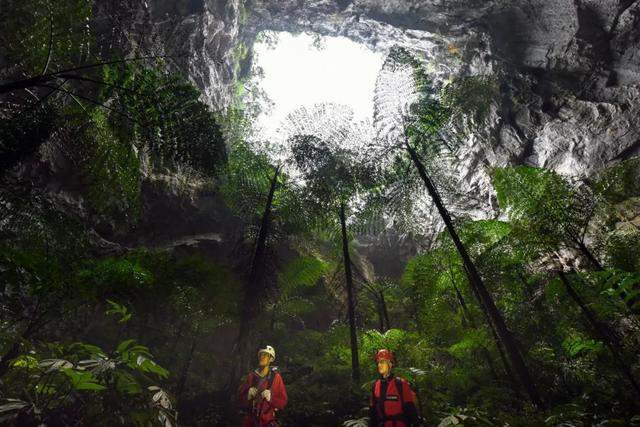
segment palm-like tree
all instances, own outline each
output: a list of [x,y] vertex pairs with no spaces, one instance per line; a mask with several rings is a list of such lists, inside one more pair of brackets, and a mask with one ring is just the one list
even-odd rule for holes
[[343,263],[346,283],[348,316],[349,322],[353,380],[357,382],[360,378],[355,309],[355,292],[348,232],[349,212],[353,205],[374,182],[373,169],[369,167],[362,157],[364,146],[372,141],[371,125],[354,121],[352,111],[345,107],[333,104],[320,104],[309,109],[304,107],[295,111],[288,117],[285,127],[287,138],[287,145],[295,162],[296,168],[304,183],[306,204],[315,212],[316,217],[323,226],[340,230]]
[[378,136],[376,144],[371,146],[371,158],[385,169],[391,188],[399,189],[409,204],[415,203],[416,196],[407,192],[407,187],[396,183],[411,182],[410,175],[420,179],[453,241],[454,245],[462,260],[468,279],[473,291],[504,346],[518,378],[534,404],[541,405],[540,397],[514,337],[511,333],[467,250],[461,240],[452,217],[438,188],[438,178],[455,167],[455,154],[458,141],[447,134],[447,125],[456,112],[455,107],[447,106],[440,102],[433,84],[419,59],[406,49],[395,47],[388,55],[378,79],[376,91],[374,122]]

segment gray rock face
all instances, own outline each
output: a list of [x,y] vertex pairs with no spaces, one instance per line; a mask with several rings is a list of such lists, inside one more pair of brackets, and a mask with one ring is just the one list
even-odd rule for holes
[[[386,49],[395,44],[401,44],[422,52],[442,77],[459,75],[496,73],[502,86],[499,108],[478,135],[470,139],[467,155],[475,157],[462,163],[498,165],[521,163],[550,168],[569,175],[587,175],[614,161],[636,154],[640,148],[640,132],[636,123],[640,77],[640,2],[628,0],[604,0],[462,1],[444,2],[433,0],[390,1],[364,0],[348,1],[309,0],[305,1],[255,1],[248,30],[272,29],[294,31],[308,30],[325,34],[346,36],[377,49]],[[461,171],[471,181],[480,179],[467,171]]]
[[[235,73],[231,51],[242,39],[249,46],[261,30],[304,31],[344,36],[383,52],[397,43],[422,53],[440,81],[456,76],[493,75],[498,79],[500,91],[488,119],[481,124],[470,122],[461,124],[468,132],[458,169],[467,191],[475,202],[464,207],[462,213],[477,217],[498,215],[487,172],[489,167],[522,164],[545,167],[576,178],[587,177],[605,166],[640,153],[640,130],[637,123],[640,111],[640,2],[636,0],[273,0],[231,1],[203,1],[200,7],[188,14],[169,32],[172,45],[186,48],[190,56],[187,66],[189,74],[215,106],[223,108],[229,105]],[[241,18],[245,9],[247,20]]]
[[[96,2],[94,12],[97,17],[96,22],[105,22],[102,28],[98,28],[98,32],[106,41],[104,48],[108,50],[112,48],[126,52],[137,52],[147,55],[168,56],[165,60],[171,67],[189,77],[203,92],[203,98],[213,106],[220,107],[228,106],[231,102],[234,86],[238,73],[236,48],[240,41],[239,31],[246,18],[246,10],[243,5],[243,0],[114,0],[107,2]],[[112,27],[117,29],[117,34],[113,34]]]
[[[458,171],[469,194],[474,194],[475,203],[464,208],[466,213],[476,217],[497,215],[497,208],[486,171],[487,167],[523,164],[547,167],[578,178],[590,175],[604,166],[640,153],[640,130],[637,121],[640,113],[640,1],[635,0],[230,0],[153,0],[143,1],[119,0],[115,2],[99,2],[98,8],[121,10],[125,3],[130,10],[122,18],[130,30],[117,41],[125,51],[143,47],[157,54],[171,54],[170,63],[190,77],[202,90],[207,101],[218,110],[232,105],[237,78],[247,71],[251,61],[242,51],[247,51],[261,30],[310,31],[326,35],[342,35],[382,51],[399,44],[421,52],[440,82],[454,76],[491,75],[496,76],[500,90],[487,120],[481,124],[470,122],[460,124],[468,131]],[[208,235],[218,230],[202,228],[184,233]]]
[[213,0],[184,0],[180,1],[159,1],[151,2],[152,14],[156,23],[155,27],[166,44],[166,51],[186,55],[177,61],[177,66],[190,77],[194,83],[203,90],[204,98],[213,106],[228,106],[231,102],[233,91],[232,89],[237,77],[236,59],[234,53],[239,42],[238,36],[243,14],[242,0],[217,1]]
[[261,30],[304,31],[346,36],[380,51],[399,43],[421,52],[442,80],[457,75],[496,74],[501,84],[500,98],[489,121],[469,139],[462,164],[477,170],[460,170],[471,187],[479,191],[488,191],[487,180],[478,164],[491,166],[522,163],[550,168],[568,175],[586,176],[612,162],[637,154],[640,149],[640,131],[637,124],[640,83],[640,2],[631,0],[485,0],[481,1],[399,0],[256,0],[244,3],[240,0],[208,1],[151,2],[150,8],[156,31],[165,41],[167,51],[188,53],[188,58],[180,65],[203,91],[211,104],[219,108],[230,106],[239,69],[233,49],[242,41],[250,45]]

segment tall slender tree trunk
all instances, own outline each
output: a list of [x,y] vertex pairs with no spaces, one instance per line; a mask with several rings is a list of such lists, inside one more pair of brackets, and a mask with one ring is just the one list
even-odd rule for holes
[[382,311],[386,325],[385,331],[391,329],[392,327],[390,320],[385,298],[384,296],[384,292],[381,290],[379,290],[380,300]]
[[[576,244],[580,253],[586,258],[587,258],[592,265],[596,271],[604,271],[604,267],[602,265],[599,261],[587,246],[581,241],[576,241]],[[628,310],[635,315],[639,315],[640,311],[634,307],[639,298],[627,299],[627,292],[623,290],[618,292],[619,287],[619,283],[613,283],[613,289],[617,291],[620,298],[624,303]]]
[[355,304],[352,275],[347,233],[345,213],[345,205],[342,201],[340,208],[339,217],[340,215],[342,237],[343,255],[345,270],[348,304],[348,314],[350,330],[351,353],[352,365],[352,380],[359,383],[360,378],[360,374],[358,354],[358,345],[356,329],[355,314]]
[[[466,302],[464,298],[453,279],[453,274],[452,276],[452,284],[454,288],[458,301],[463,311],[463,318],[466,319],[470,327],[475,330],[477,327],[474,317],[468,309]],[[490,354],[487,348],[483,345],[480,350],[482,355],[486,362],[494,379],[494,380],[498,381],[498,377],[496,369]],[[509,370],[505,368],[506,373],[509,377]],[[503,363],[506,362],[503,358]]]
[[245,288],[245,292],[241,315],[239,332],[235,346],[236,350],[236,358],[232,365],[230,382],[229,386],[232,387],[250,366],[250,358],[255,339],[255,321],[259,314],[261,299],[264,295],[264,280],[266,245],[271,217],[273,201],[280,169],[278,165],[271,181],[268,196],[261,220],[260,227]]
[[496,329],[491,321],[491,319],[487,318],[487,322],[493,338],[496,344],[496,348],[498,352],[500,358],[505,371],[506,376],[510,386],[516,395],[521,396],[521,393],[510,363],[505,353],[505,351],[501,341],[497,333]]
[[589,261],[597,271],[601,271],[603,270],[603,266],[602,265],[592,252],[587,247],[582,241],[578,241],[577,244],[579,250],[582,255],[589,260]]
[[171,355],[170,359],[172,363],[178,361],[178,355],[177,348],[179,343],[183,337],[183,331],[187,321],[182,320],[179,324],[177,331],[171,343],[171,349],[169,350]]
[[[177,388],[177,396],[181,397],[185,386],[187,381],[188,375],[193,359],[193,358],[198,341],[198,336],[193,338],[187,357],[186,361],[181,373]],[[195,334],[197,335],[197,330]]]
[[385,331],[384,317],[380,303],[378,301],[378,320],[379,324],[378,328],[380,333],[384,333]]
[[471,285],[476,290],[479,297],[479,303],[484,306],[493,324],[500,339],[504,345],[512,365],[521,383],[524,387],[532,403],[539,407],[543,406],[542,401],[520,351],[512,334],[507,327],[502,315],[496,306],[481,277],[456,231],[448,211],[445,207],[437,190],[428,175],[425,168],[414,149],[406,139],[406,148],[438,211],[444,222],[458,252],[461,257]]
[[598,320],[595,313],[589,308],[571,284],[570,281],[561,270],[558,274],[568,294],[580,308],[584,316],[591,327],[596,338],[602,340],[610,352],[624,377],[629,381],[636,392],[640,395],[640,385],[636,379],[630,367],[625,361],[623,356],[623,352],[609,328]]
[[[551,314],[540,301],[540,298],[536,298],[533,290],[522,272],[518,272],[517,274],[525,290],[530,301],[539,318],[545,320],[545,325],[548,325],[548,329],[549,343],[555,351],[562,348],[562,339],[558,333],[558,329],[552,319]],[[571,385],[567,381],[565,375],[560,375],[560,379],[569,396],[577,393]],[[557,356],[559,363],[570,363],[566,356],[563,356],[562,352],[554,351]]]
[[[505,352],[504,347],[493,323],[486,309],[480,304],[483,313],[487,324],[493,338],[508,381],[511,388],[516,395],[520,396],[520,389],[517,381]],[[480,297],[474,287],[471,287],[473,293],[476,299],[480,301]]]
[[[502,344],[494,326],[486,310],[481,305],[481,309],[485,317],[488,326],[493,338],[507,379],[513,391],[516,395],[520,395],[520,390],[508,360],[505,354]],[[466,305],[466,302],[461,293],[455,284],[452,277],[452,282],[460,302],[473,327],[477,329],[477,325]],[[472,286],[472,291],[477,300],[481,299],[475,290]],[[490,358],[490,354],[485,347],[486,354],[485,358]],[[493,366],[492,360],[489,366]]]

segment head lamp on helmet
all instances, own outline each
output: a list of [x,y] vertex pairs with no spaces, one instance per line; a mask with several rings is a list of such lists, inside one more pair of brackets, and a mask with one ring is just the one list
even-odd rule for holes
[[274,361],[276,357],[275,349],[272,346],[268,345],[264,348],[259,350],[258,353],[259,357],[262,354],[267,354],[271,356],[271,361]]
[[375,362],[378,363],[382,360],[385,360],[393,364],[395,364],[395,358],[393,354],[390,350],[384,349],[380,349],[376,354],[375,358]]

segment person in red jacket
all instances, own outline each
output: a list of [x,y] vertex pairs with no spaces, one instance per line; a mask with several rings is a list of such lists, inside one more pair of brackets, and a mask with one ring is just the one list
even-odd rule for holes
[[393,353],[386,349],[382,349],[377,352],[375,358],[380,376],[373,384],[369,409],[369,427],[408,427],[421,425],[416,406],[416,396],[406,380],[402,378],[394,376],[392,370],[395,360]]
[[276,367],[272,367],[271,364],[275,359],[275,349],[269,345],[258,351],[259,366],[256,370],[249,373],[245,381],[239,390],[239,400],[242,407],[248,411],[242,423],[242,427],[277,427],[276,418],[276,411],[283,409],[287,403],[287,395],[284,383],[282,378]]

